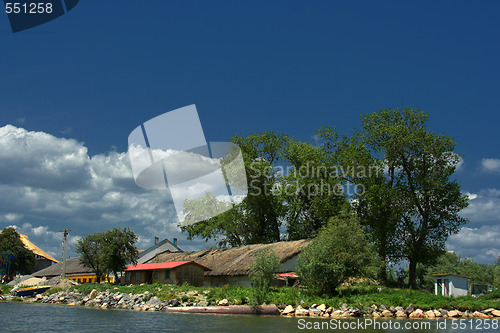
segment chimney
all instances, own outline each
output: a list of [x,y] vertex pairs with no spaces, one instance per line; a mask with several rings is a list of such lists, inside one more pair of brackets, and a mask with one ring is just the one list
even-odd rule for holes
[[156,245],[159,241],[159,237],[155,237],[154,241],[154,245]]
[[177,245],[177,238],[173,238],[173,242],[176,247]]

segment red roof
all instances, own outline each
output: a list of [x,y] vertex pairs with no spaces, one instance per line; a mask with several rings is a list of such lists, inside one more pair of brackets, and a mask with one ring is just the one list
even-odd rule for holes
[[278,276],[283,277],[290,277],[297,278],[300,276],[298,275],[294,272],[289,272],[287,273],[283,273],[277,274]]
[[166,269],[170,269],[178,267],[189,263],[193,263],[204,268],[204,270],[211,270],[211,269],[194,261],[179,261],[175,262],[153,263],[149,263],[133,265],[126,267],[124,271],[130,271],[149,270]]

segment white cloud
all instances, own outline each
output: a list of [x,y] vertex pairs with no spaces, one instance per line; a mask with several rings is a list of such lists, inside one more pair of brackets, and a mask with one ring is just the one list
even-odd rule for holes
[[482,170],[485,172],[500,172],[500,159],[487,158],[483,158],[481,162]]
[[480,191],[476,194],[470,193],[466,193],[469,197],[469,206],[462,211],[462,215],[474,223],[489,224],[499,224],[500,220],[500,190],[492,188],[490,189],[485,189]]
[[454,235],[450,236],[447,242],[447,249],[454,252],[461,257],[473,257],[477,262],[484,263],[494,263],[500,255],[500,226],[496,225],[497,226],[483,226],[476,228],[463,227],[459,233]]
[[184,238],[177,226],[176,216],[167,191],[141,189],[134,182],[127,153],[113,152],[91,156],[83,143],[70,139],[59,138],[46,133],[29,131],[10,125],[0,127],[0,198],[0,227],[5,227],[14,223],[22,226],[20,231],[35,239],[41,248],[51,254],[60,252],[62,235],[59,230],[66,228],[71,229],[68,245],[73,247],[79,237],[89,233],[120,227],[129,227],[144,238],[144,243],[151,245],[155,236],[173,238]]

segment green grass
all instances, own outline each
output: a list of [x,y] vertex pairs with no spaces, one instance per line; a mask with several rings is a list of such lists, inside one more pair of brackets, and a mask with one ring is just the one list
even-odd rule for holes
[[[444,309],[475,310],[490,308],[500,309],[500,291],[496,291],[478,298],[467,296],[453,298],[435,295],[429,292],[413,290],[382,287],[375,285],[359,285],[339,288],[338,295],[333,296],[329,295],[318,296],[309,294],[306,290],[291,287],[271,288],[265,296],[265,303],[270,304],[278,304],[282,303],[296,305],[302,304],[309,305],[322,303],[337,308],[344,304],[362,309],[366,309],[373,304],[378,305],[406,307],[411,304],[416,308],[424,310],[444,308]],[[142,294],[147,291],[151,296],[156,296],[162,300],[181,299],[193,301],[192,296],[188,298],[185,294],[190,291],[195,291],[202,295],[204,291],[208,291],[206,297],[208,302],[226,299],[233,304],[248,304],[253,296],[253,289],[234,286],[214,287],[210,288],[196,287],[186,285],[176,286],[158,284],[119,286],[108,284],[85,284],[74,286],[79,291],[87,295],[93,289],[103,292],[103,291]]]

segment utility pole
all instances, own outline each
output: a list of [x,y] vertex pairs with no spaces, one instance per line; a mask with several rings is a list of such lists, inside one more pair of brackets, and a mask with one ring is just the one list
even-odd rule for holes
[[63,281],[66,277],[66,254],[67,236],[69,231],[72,231],[68,229],[65,229],[60,232],[63,232],[63,254],[62,259],[63,263],[62,274],[62,279]]

